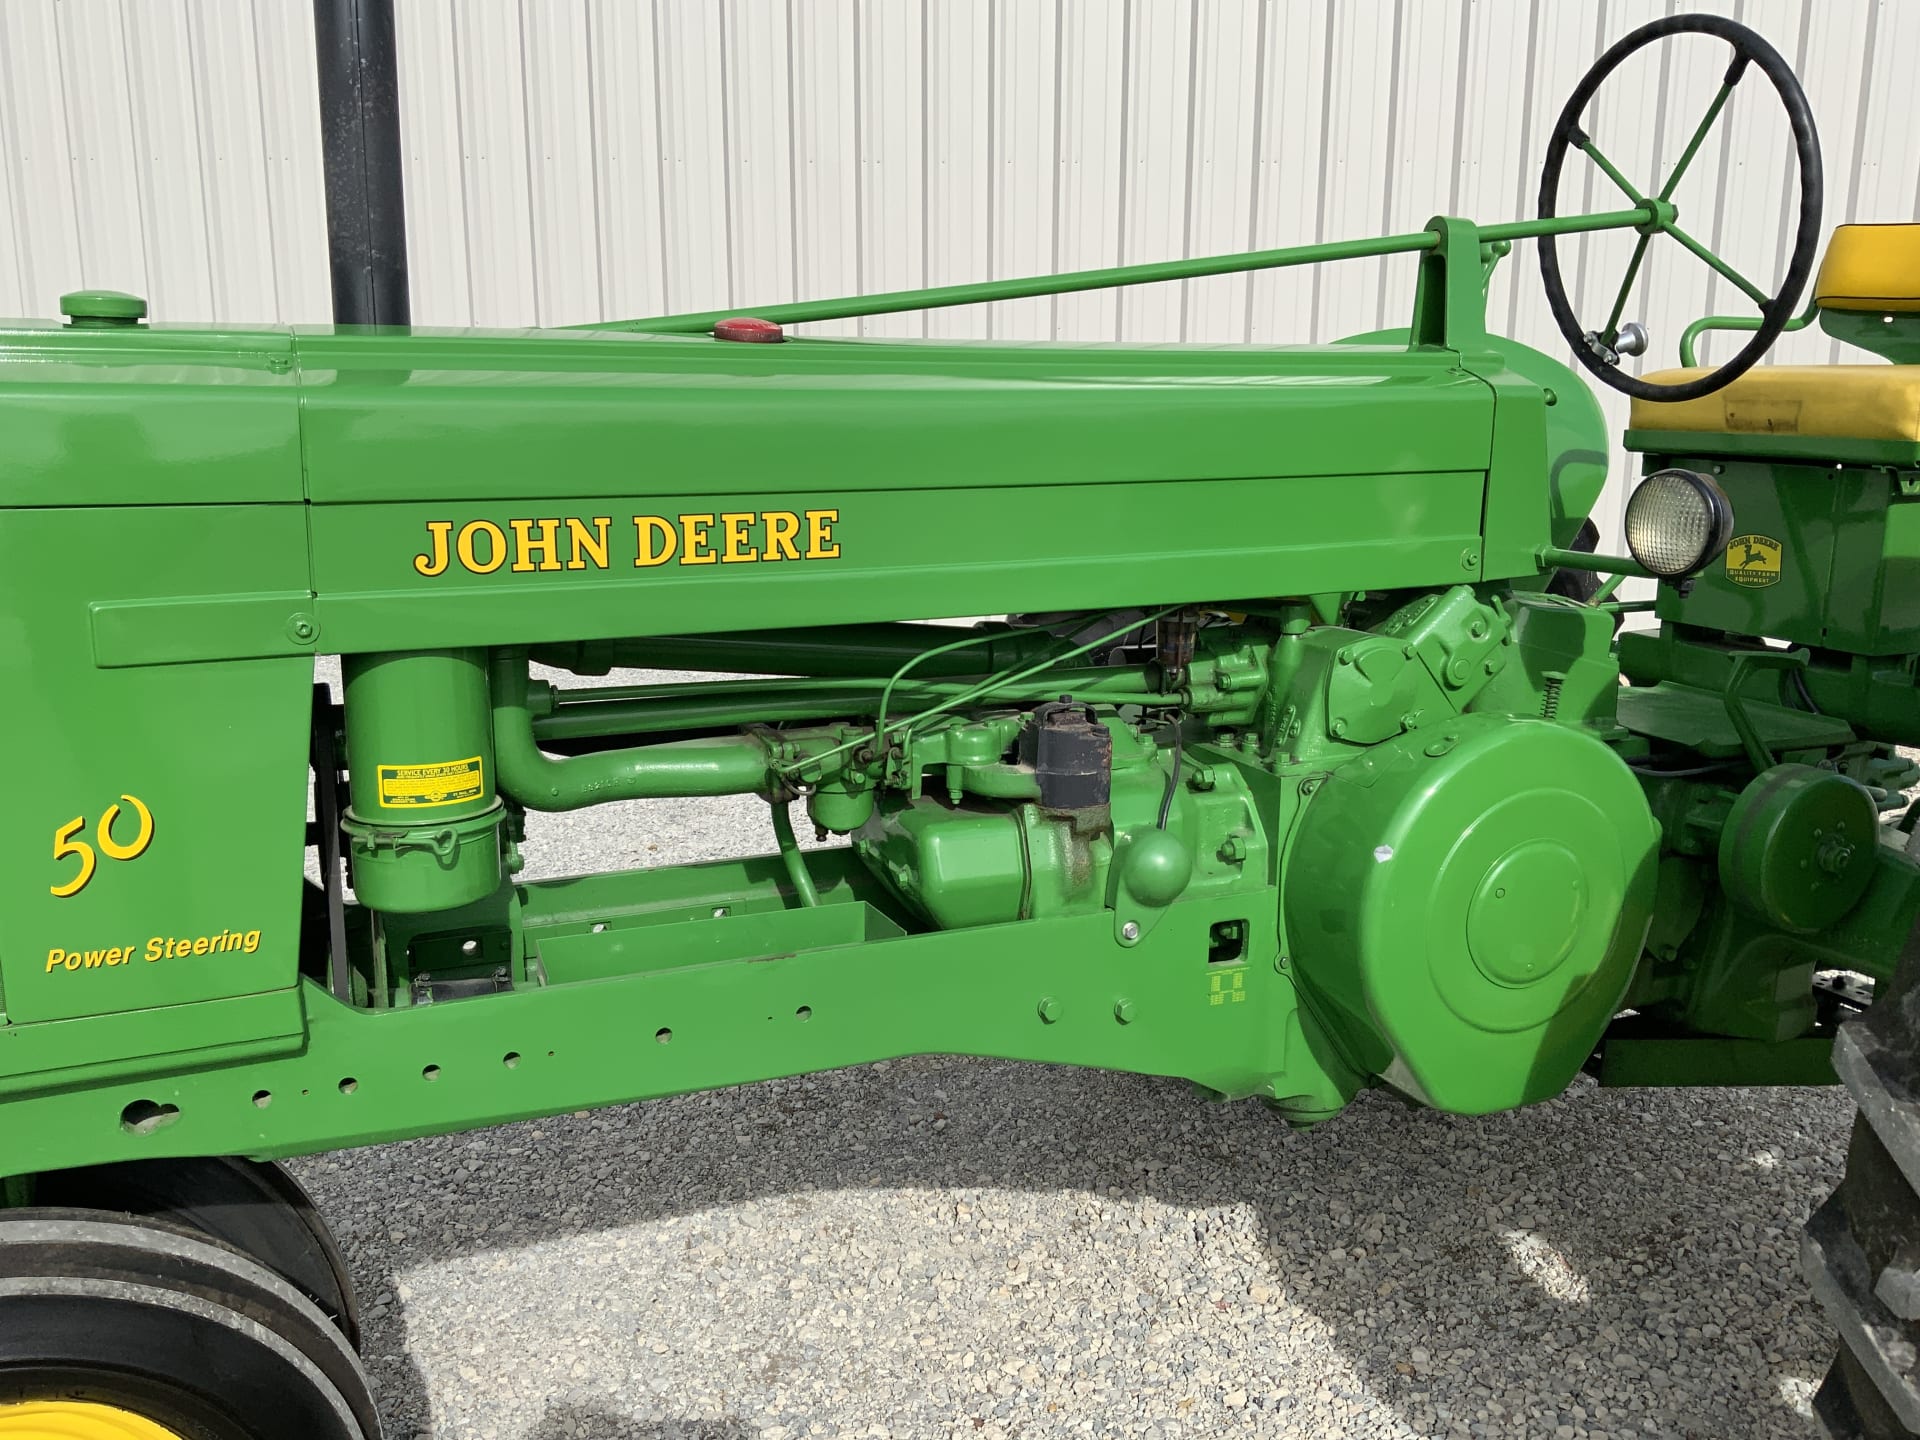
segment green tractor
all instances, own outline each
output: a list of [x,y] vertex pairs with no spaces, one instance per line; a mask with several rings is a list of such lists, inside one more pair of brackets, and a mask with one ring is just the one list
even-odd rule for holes
[[[1775,50],[1733,21],[1690,15],[1645,26],[1602,55],[1552,130],[1536,218],[1066,276],[541,332],[428,331],[397,325],[236,330],[148,325],[134,296],[70,294],[64,323],[10,323],[0,339],[0,662],[20,772],[0,839],[0,1436],[368,1440],[381,1430],[358,1358],[354,1294],[324,1225],[276,1159],[923,1053],[992,1056],[1177,1077],[1305,1127],[1329,1121],[1366,1086],[1465,1115],[1547,1100],[1585,1072],[1612,1086],[1846,1083],[1862,1107],[1844,1184],[1807,1229],[1807,1270],[1843,1341],[1817,1407],[1836,1436],[1920,1434],[1920,955],[1916,768],[1895,747],[1920,741],[1920,226],[1845,226],[1818,271],[1823,172],[1805,95]],[[795,337],[806,321],[1404,253],[1419,257],[1408,328],[1321,346],[990,345]],[[1778,289],[1755,284],[1683,229],[1674,192],[1736,85],[1757,75],[1783,103],[1796,145],[1797,225]],[[766,801],[768,853],[712,863],[523,882],[527,812],[721,794]],[[1624,57],[1680,32],[1718,36],[1733,60],[1658,193],[1637,189],[1582,127],[1589,100]],[[1575,371],[1486,328],[1488,274],[1526,239],[1578,365],[1635,399],[1627,443],[1646,463],[1625,510],[1626,556],[1591,553],[1608,432]],[[1646,343],[1623,314],[1651,244],[1682,244],[1754,301],[1752,315],[1697,323],[1753,333],[1728,363],[1632,377],[1619,363]],[[1603,229],[1637,231],[1633,263],[1606,318],[1574,314],[1555,245]],[[1752,369],[1780,333],[1811,320],[1892,364]],[[1560,171],[1573,151],[1619,188],[1618,209],[1562,216]],[[336,233],[336,278],[393,320],[392,269],[356,267]],[[686,671],[684,684],[577,684],[620,666]],[[846,844],[803,852],[793,811]],[[341,693],[313,684],[317,655],[342,656]],[[960,630],[901,617],[1009,615]],[[1614,599],[1625,576],[1655,581],[1653,600]]]

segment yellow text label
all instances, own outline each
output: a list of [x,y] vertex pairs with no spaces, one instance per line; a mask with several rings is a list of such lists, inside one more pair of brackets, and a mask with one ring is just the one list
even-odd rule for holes
[[130,836],[116,837],[115,826],[122,814],[121,804],[108,805],[94,828],[94,841],[85,840],[87,821],[85,816],[78,816],[55,829],[52,845],[52,859],[57,862],[73,859],[78,867],[64,880],[49,886],[49,893],[57,898],[68,898],[78,894],[94,877],[97,867],[97,853],[117,861],[131,861],[144,853],[152,841],[155,827],[153,814],[144,803],[132,795],[122,794],[120,800],[133,808],[136,817],[135,828]]
[[239,952],[253,955],[259,948],[262,932],[258,929],[230,930],[190,936],[151,935],[143,941],[136,939],[120,945],[72,949],[49,947],[44,973],[68,973],[111,969],[128,965],[139,959],[151,963],[163,960]]
[[430,578],[457,571],[473,574],[528,574],[658,567],[829,561],[842,557],[836,534],[840,510],[824,508],[795,511],[719,511],[664,515],[636,515],[617,525],[611,516],[510,518],[504,525],[485,519],[427,521],[425,546],[411,559],[415,573]]

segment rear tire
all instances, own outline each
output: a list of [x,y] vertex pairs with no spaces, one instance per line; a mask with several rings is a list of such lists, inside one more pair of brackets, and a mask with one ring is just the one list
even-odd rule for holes
[[1840,1334],[1840,1352],[1814,1399],[1815,1412],[1835,1440],[1905,1440],[1920,1435],[1920,1080],[1920,925],[1916,925],[1892,982],[1883,986],[1867,1016],[1843,1026],[1834,1048],[1834,1067],[1860,1107],[1839,1188],[1809,1219],[1802,1241],[1802,1262],[1813,1290]]
[[26,1430],[36,1404],[73,1401],[156,1424],[181,1440],[379,1440],[381,1430],[364,1371],[341,1331],[292,1285],[251,1257],[189,1228],[107,1212],[33,1207],[0,1212],[0,1436],[11,1422]]

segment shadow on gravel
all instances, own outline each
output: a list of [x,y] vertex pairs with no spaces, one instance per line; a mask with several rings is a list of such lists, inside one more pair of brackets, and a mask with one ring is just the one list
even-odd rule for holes
[[[1251,1383],[1234,1421],[1274,1435],[1346,1433],[1438,1435],[1638,1435],[1750,1440],[1808,1434],[1793,1405],[1825,1366],[1830,1338],[1797,1273],[1797,1225],[1835,1178],[1847,1109],[1834,1092],[1598,1091],[1584,1080],[1558,1101],[1511,1114],[1469,1119],[1410,1109],[1375,1093],[1317,1132],[1293,1134],[1252,1103],[1210,1107],[1175,1082],[1057,1068],[931,1057],[321,1158],[299,1165],[359,1274],[373,1363],[394,1437],[428,1433],[423,1378],[406,1356],[401,1279],[436,1262],[487,1256],[766,1198],[852,1190],[963,1192],[975,1212],[993,1190],[1058,1196],[1077,1218],[1044,1224],[1109,1252],[1135,1269],[1112,1281],[1129,1299],[1102,1323],[1133,1366],[1144,1366],[1155,1318],[1210,1304],[1258,1326],[1318,1327],[1358,1379],[1294,1384],[1280,1367]],[[533,1435],[729,1440],[755,1433],[728,1420],[663,1423],[568,1407],[549,1409]],[[1212,1301],[1198,1256],[1247,1230],[1267,1273]],[[538,1346],[536,1297],[525,1314],[475,1317],[490,1335]],[[1157,1218],[1145,1241],[1133,1221],[1146,1200]],[[781,1275],[781,1256],[753,1260]]]

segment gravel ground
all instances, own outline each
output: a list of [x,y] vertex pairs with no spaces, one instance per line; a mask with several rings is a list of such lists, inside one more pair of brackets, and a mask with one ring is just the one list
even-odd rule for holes
[[[1471,1120],[1412,1110],[1375,1093],[1317,1132],[1295,1135],[1251,1105],[1209,1106],[1172,1081],[935,1056],[297,1162],[346,1251],[367,1310],[368,1360],[392,1436],[710,1440],[815,1436],[986,1437],[1077,1435],[1375,1437],[1806,1437],[1808,1399],[1834,1342],[1797,1272],[1797,1227],[1837,1178],[1851,1109],[1840,1091],[1602,1091],[1583,1081],[1558,1101],[1513,1114]],[[674,862],[766,847],[763,805],[709,801],[614,808],[539,822],[528,848],[540,874]]]

